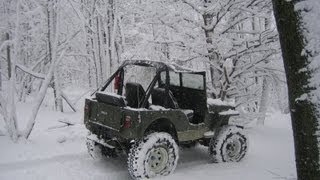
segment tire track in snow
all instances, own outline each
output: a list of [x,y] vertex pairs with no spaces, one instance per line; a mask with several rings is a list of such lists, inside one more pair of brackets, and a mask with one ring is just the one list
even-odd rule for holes
[[48,158],[43,158],[31,160],[19,161],[8,163],[0,163],[0,172],[5,171],[16,170],[26,168],[30,168],[44,165],[54,163],[62,163],[72,161],[91,161],[91,159],[88,155],[87,153],[83,152],[84,153],[74,154],[68,154],[55,156]]

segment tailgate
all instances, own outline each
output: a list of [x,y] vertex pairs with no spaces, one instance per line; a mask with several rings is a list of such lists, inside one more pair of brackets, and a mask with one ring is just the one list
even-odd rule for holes
[[120,107],[115,106],[95,101],[91,101],[90,104],[89,122],[103,126],[107,128],[112,129],[118,131],[120,130],[122,120],[123,116],[123,112]]

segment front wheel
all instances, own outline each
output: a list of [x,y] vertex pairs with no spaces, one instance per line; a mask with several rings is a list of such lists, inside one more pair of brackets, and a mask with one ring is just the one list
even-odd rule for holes
[[178,147],[175,141],[170,134],[162,132],[156,132],[150,134],[139,141],[135,142],[135,144],[131,147],[128,158],[128,168],[129,172],[133,179],[140,179],[151,178],[157,176],[163,176],[168,175],[174,171],[176,167],[178,159]]
[[247,152],[248,148],[248,139],[246,135],[243,131],[243,129],[236,126],[232,126],[228,125],[230,126],[224,126],[218,131],[217,135],[210,140],[209,147],[209,155],[212,162],[217,162],[215,163],[224,162],[238,162],[244,158]]

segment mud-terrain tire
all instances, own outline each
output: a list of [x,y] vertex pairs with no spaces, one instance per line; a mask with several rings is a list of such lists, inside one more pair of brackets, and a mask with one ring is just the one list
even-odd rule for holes
[[155,132],[146,136],[141,140],[135,142],[132,146],[129,152],[128,159],[128,169],[129,173],[133,179],[140,179],[151,178],[157,176],[163,176],[171,174],[175,169],[177,164],[178,158],[178,147],[175,141],[170,134],[163,132]]
[[94,141],[90,139],[86,139],[86,144],[89,155],[94,159],[102,159],[103,157],[102,150],[102,146]]
[[209,154],[211,161],[216,163],[225,162],[238,162],[244,158],[247,152],[248,148],[248,139],[242,128],[235,126],[227,125],[229,126],[223,126],[213,138],[211,138],[209,145]]

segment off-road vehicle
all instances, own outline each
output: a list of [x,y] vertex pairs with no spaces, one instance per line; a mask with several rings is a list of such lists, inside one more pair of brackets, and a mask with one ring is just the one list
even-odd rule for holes
[[[87,138],[87,144],[90,155],[94,157],[101,154],[113,157],[123,152],[128,155],[128,169],[132,179],[143,179],[172,173],[176,167],[179,155],[179,146],[187,146],[197,143],[208,146],[211,162],[238,162],[246,155],[248,140],[241,127],[229,124],[229,117],[238,115],[233,106],[218,99],[207,98],[206,71],[196,71],[173,64],[166,64],[161,62],[142,60],[131,60],[124,62],[108,80],[105,85],[94,93],[91,98],[86,99],[84,119],[86,127],[90,132]],[[128,69],[137,67],[139,68],[131,74]]]

